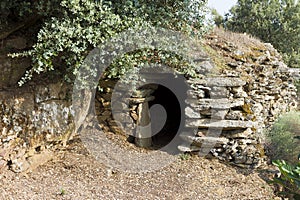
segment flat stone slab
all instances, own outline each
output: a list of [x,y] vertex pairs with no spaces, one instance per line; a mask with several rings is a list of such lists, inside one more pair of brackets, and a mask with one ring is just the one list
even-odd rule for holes
[[235,129],[250,128],[256,127],[256,123],[251,121],[232,120],[217,120],[203,119],[195,120],[189,119],[187,120],[186,121],[186,126],[189,127],[209,128],[221,128],[225,130],[231,129]]
[[200,145],[204,142],[206,142],[218,144],[225,144],[229,142],[229,139],[221,137],[210,137],[204,136],[200,137],[188,136],[182,136],[183,139],[188,142],[193,143],[193,145],[197,145],[196,146]]
[[230,100],[226,98],[222,98],[220,99],[197,99],[199,100],[188,99],[187,98],[186,103],[197,110],[217,109],[221,110],[222,109],[228,109],[244,105],[244,98],[240,98],[232,100]]
[[210,86],[227,87],[235,87],[242,86],[246,85],[246,81],[243,80],[239,78],[235,77],[212,77],[210,78],[201,79],[188,81],[193,84],[201,84],[205,86]]

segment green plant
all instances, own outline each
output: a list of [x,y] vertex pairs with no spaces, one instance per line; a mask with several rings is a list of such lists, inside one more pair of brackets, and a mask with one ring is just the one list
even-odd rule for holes
[[284,189],[284,191],[280,194],[285,195],[293,195],[294,199],[299,199],[300,197],[300,162],[295,166],[293,166],[287,163],[283,160],[277,160],[272,163],[279,169],[280,173],[280,177],[276,178],[275,178],[270,182],[272,183],[281,185]]
[[59,195],[60,194],[62,196],[66,195],[66,191],[63,187],[62,189],[61,187]]
[[188,153],[183,153],[179,155],[179,158],[184,161],[189,160],[191,157],[192,156]]
[[290,112],[280,117],[277,121],[273,126],[267,135],[268,139],[267,146],[269,153],[268,153],[272,160],[285,160],[293,164],[298,164],[298,155],[300,152],[300,141],[298,138],[300,135],[300,112]]
[[[104,43],[110,38],[117,35],[126,30],[131,29],[137,29],[143,27],[157,26],[179,31],[186,33],[188,35],[195,35],[200,36],[205,33],[208,29],[205,23],[206,7],[206,1],[196,0],[188,0],[162,1],[160,2],[148,0],[133,1],[133,0],[122,1],[116,0],[109,1],[75,0],[62,0],[60,4],[60,13],[48,20],[38,33],[38,40],[31,50],[20,53],[14,53],[9,55],[12,57],[24,57],[28,56],[32,58],[32,68],[30,68],[19,82],[19,86],[32,78],[34,73],[40,73],[55,70],[60,70],[65,76],[66,80],[72,82],[85,58],[92,49]],[[142,49],[122,56],[112,63],[106,75],[111,78],[118,78],[131,68],[138,66],[142,66],[146,63],[164,63],[190,72],[186,63],[181,57],[176,55],[172,52],[168,52],[161,49]]]

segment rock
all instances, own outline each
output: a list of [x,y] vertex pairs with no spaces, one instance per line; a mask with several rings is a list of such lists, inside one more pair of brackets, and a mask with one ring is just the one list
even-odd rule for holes
[[233,87],[232,89],[232,93],[233,93],[235,97],[240,98],[244,97],[243,98],[249,97],[248,96],[248,95],[244,90],[242,86],[238,86],[240,87]]
[[152,140],[151,138],[152,134],[150,122],[150,116],[149,107],[147,102],[145,102],[138,105],[138,114],[139,118],[137,124],[138,125],[135,137],[135,142],[137,146],[147,148],[151,146],[152,144]]
[[141,90],[138,90],[133,93],[132,97],[144,98],[149,96],[155,91],[152,89],[145,89]]
[[53,151],[45,150],[39,153],[40,154],[35,154],[32,156],[28,158],[27,159],[29,166],[27,170],[28,171],[32,171],[38,167],[38,166],[46,164],[47,162],[53,159],[54,155]]
[[253,134],[253,130],[252,132],[251,128],[247,128],[246,130],[240,129],[241,130],[232,131],[224,133],[224,131],[222,134],[226,135],[226,138],[251,138],[249,137]]
[[19,173],[23,171],[26,171],[30,166],[28,162],[24,159],[18,160],[17,158],[16,160],[12,160],[11,162],[10,169],[14,172]]
[[186,107],[185,110],[185,115],[189,118],[193,118],[200,119],[201,117],[200,113],[199,112],[195,112],[191,107]]
[[176,148],[182,152],[191,152],[200,151],[201,149],[201,147],[195,146],[188,146],[190,147],[186,146],[180,145]]
[[139,104],[145,102],[153,101],[155,98],[154,96],[149,96],[151,97],[141,98],[130,98],[129,100],[131,104]]
[[225,119],[230,120],[240,120],[244,121],[245,119],[245,112],[237,110],[238,111],[230,110],[226,116]]
[[128,105],[122,102],[116,102],[114,103],[113,104],[112,109],[115,111],[119,111],[120,112],[128,110]]
[[229,140],[227,138],[217,137],[205,137],[207,136],[200,137],[186,136],[182,136],[183,139],[188,142],[196,146],[201,146],[203,142],[205,142],[217,144],[224,144],[228,143]]
[[212,87],[210,92],[209,93],[211,98],[214,99],[219,98],[217,99],[221,98],[224,98],[229,97],[229,90],[227,88],[223,87]]
[[226,120],[213,120],[205,119],[201,119],[199,120],[187,120],[186,125],[187,123],[187,127],[191,127],[208,128],[223,128],[223,130],[235,129],[248,128],[254,128],[256,125],[257,124],[251,121],[244,121]]
[[196,100],[186,100],[187,105],[188,104],[197,110],[218,109],[218,110],[223,109],[227,109],[236,107],[245,105],[244,104],[244,99],[242,98],[231,100],[224,98],[220,99],[201,99],[194,101]]
[[120,122],[121,123],[125,123],[132,124],[133,122],[133,121],[130,116],[130,115],[129,111],[128,113],[113,113],[113,115],[114,119]]
[[27,40],[25,38],[21,37],[15,37],[15,38],[7,40],[6,46],[11,48],[20,49],[18,50],[25,49],[27,46]]
[[214,77],[212,78],[207,78],[200,82],[200,84],[202,84],[206,86],[210,86],[227,87],[235,87],[242,86],[246,85],[246,81],[243,80],[239,78],[232,77]]

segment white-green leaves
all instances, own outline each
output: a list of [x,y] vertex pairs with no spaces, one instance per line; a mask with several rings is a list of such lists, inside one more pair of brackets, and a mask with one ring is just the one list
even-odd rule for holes
[[[112,37],[126,30],[132,29],[133,31],[142,27],[148,28],[152,26],[161,26],[173,30],[178,30],[189,35],[193,30],[199,35],[205,32],[204,17],[206,13],[203,1],[198,0],[180,1],[166,1],[162,2],[156,1],[121,1],[117,0],[109,1],[77,0],[62,0],[60,4],[60,14],[53,17],[48,20],[41,29],[38,34],[38,39],[32,50],[21,53],[13,54],[14,57],[32,56],[33,66],[22,79],[18,84],[24,84],[24,82],[32,77],[32,74],[44,72],[57,69],[54,61],[57,56],[61,60],[60,67],[66,69],[66,79],[71,80],[72,76],[76,75],[76,70],[81,64],[88,52]],[[156,49],[152,48],[148,41],[152,41],[152,39],[145,36],[143,41],[139,41],[139,43],[145,43],[145,48],[123,55],[116,60],[112,62],[106,75],[113,78],[119,77],[129,70],[135,67],[140,67],[147,63],[162,63],[167,64],[175,68],[185,70],[188,68],[184,59],[176,54],[180,48],[175,45],[171,46],[178,49]],[[133,43],[138,41],[132,41],[128,39],[127,43]],[[189,68],[188,72],[192,73]]]

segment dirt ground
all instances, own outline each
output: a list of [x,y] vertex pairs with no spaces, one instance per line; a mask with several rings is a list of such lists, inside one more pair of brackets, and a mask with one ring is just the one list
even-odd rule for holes
[[253,171],[242,169],[222,163],[215,159],[207,159],[196,156],[186,157],[183,160],[179,155],[177,160],[170,165],[158,171],[145,173],[128,173],[112,170],[100,163],[92,156],[88,152],[79,139],[60,151],[55,152],[52,160],[30,172],[23,174],[16,174],[10,171],[6,171],[0,175],[0,198],[4,200],[13,199],[74,199],[78,200],[83,199],[200,199],[226,199],[231,200],[246,199],[269,200],[275,198],[272,187],[265,182],[262,178],[262,170],[258,171]]

